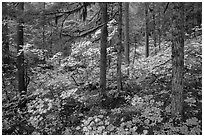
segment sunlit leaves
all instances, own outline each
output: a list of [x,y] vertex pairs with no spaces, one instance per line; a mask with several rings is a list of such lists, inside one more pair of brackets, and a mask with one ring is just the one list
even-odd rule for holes
[[187,97],[187,99],[183,100],[188,103],[189,106],[196,106],[195,103],[196,103],[196,99],[191,97],[192,98]]
[[144,104],[143,105],[144,102],[142,98],[136,95],[132,98],[131,105],[135,106],[135,105],[141,108]]
[[62,99],[68,98],[69,97],[75,93],[78,89],[76,88],[74,89],[72,89],[67,91],[63,91],[60,96]]
[[165,135],[163,134],[170,135],[200,135],[202,131],[201,130],[201,126],[199,125],[200,121],[197,121],[199,120],[195,117],[192,117],[192,118],[185,120],[187,121],[176,126],[175,127],[173,123],[171,122],[173,121],[170,121],[166,123],[164,123],[163,128],[159,131],[154,131],[155,134],[161,134]]
[[187,119],[186,122],[187,125],[198,125],[199,123],[198,119],[195,117],[190,118],[192,119]]
[[[142,118],[143,117],[147,118],[145,122],[149,125],[152,126],[153,126],[157,123],[160,123],[163,119],[161,116],[161,109],[154,107],[148,108],[148,106],[142,114]],[[151,120],[151,125],[150,123]]]

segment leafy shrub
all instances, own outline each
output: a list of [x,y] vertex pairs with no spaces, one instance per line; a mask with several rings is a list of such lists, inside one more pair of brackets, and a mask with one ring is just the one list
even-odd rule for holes
[[181,123],[176,126],[175,125],[172,119],[171,118],[169,122],[163,124],[162,128],[158,131],[154,131],[154,134],[159,135],[157,134],[168,135],[201,135],[202,133],[201,127],[202,128],[200,124],[201,124],[201,120],[200,122],[196,117],[191,117],[193,118],[188,119],[184,122]]

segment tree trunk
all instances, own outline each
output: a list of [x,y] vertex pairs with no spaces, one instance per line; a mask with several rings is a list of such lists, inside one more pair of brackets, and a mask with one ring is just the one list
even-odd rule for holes
[[175,117],[179,115],[182,115],[183,109],[183,89],[184,63],[184,4],[182,3],[172,3],[173,5],[173,18],[176,20],[173,20],[172,28],[173,28],[172,34],[173,38],[172,45],[172,91],[171,112],[173,117]]
[[121,71],[122,57],[122,4],[123,3],[119,2],[119,13],[118,28],[118,36],[117,51],[117,88],[119,92],[121,91],[122,87],[122,75]]
[[102,28],[101,35],[100,52],[100,83],[101,95],[105,95],[106,85],[106,71],[107,63],[106,59],[107,53],[106,48],[107,50],[107,35],[108,37],[107,23],[108,19],[107,14],[107,3],[99,3],[101,10],[101,15],[102,23],[106,23],[105,24]]
[[136,55],[137,43],[137,38],[136,34],[134,39],[135,41],[134,52],[133,59],[132,63],[133,61],[133,67],[134,65]]
[[43,23],[43,35],[42,33],[43,37],[43,46],[42,47],[44,50],[45,46],[45,2],[43,2],[43,20],[44,18]]
[[148,12],[148,3],[145,3],[145,22],[146,28],[145,32],[146,40],[146,46],[145,49],[146,47],[145,52],[146,57],[150,56],[149,55],[149,30],[148,25],[149,21]]
[[3,12],[2,10],[3,14],[2,12],[3,17],[2,20],[3,18],[2,27],[2,47],[3,53],[2,51],[3,57],[2,55],[2,60],[4,64],[9,64],[10,60],[9,51],[9,43],[8,30],[9,32],[8,27],[8,21],[7,17],[8,11],[7,3],[5,2],[2,3]]
[[129,57],[129,4],[130,3],[126,2],[124,4],[125,8],[124,6],[125,10],[124,14],[125,18],[124,16],[125,22],[125,32],[124,30],[125,37],[124,41],[125,47],[125,61],[128,67],[127,72],[128,77],[129,75],[129,66],[130,62]]
[[160,51],[161,38],[161,12],[160,3],[159,5],[159,13],[158,17],[159,15],[158,20],[158,27],[159,25],[158,29],[158,33],[159,37],[158,38],[159,49]]
[[53,28],[51,27],[50,41],[50,45],[49,48],[50,52],[48,53],[49,57],[51,57],[53,52],[52,48],[53,46]]
[[18,73],[17,71],[18,77],[18,89],[19,93],[22,93],[22,91],[26,91],[25,78],[24,79],[25,74],[24,69],[24,56],[23,51],[19,51],[23,49],[24,42],[23,25],[23,18],[21,16],[23,14],[24,8],[24,4],[23,2],[19,2],[18,7],[19,12],[21,13],[19,18],[18,17],[17,33],[17,53],[18,51],[17,61]]
[[196,2],[195,1],[193,8],[194,6],[194,14],[193,21],[194,19],[193,26],[194,24],[193,28],[194,27],[198,25],[197,18],[197,13],[198,7]]
[[155,3],[153,1],[153,31],[154,45],[156,51],[156,26],[155,13],[156,8],[155,7]]

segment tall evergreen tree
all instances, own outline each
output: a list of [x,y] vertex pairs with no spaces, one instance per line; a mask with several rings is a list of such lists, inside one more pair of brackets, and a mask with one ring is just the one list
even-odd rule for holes
[[107,63],[106,59],[107,51],[106,52],[107,46],[107,38],[108,34],[107,25],[108,18],[107,13],[107,3],[99,3],[101,10],[101,15],[102,23],[104,23],[104,26],[102,28],[101,35],[100,52],[100,84],[101,94],[104,95],[105,95],[106,85],[106,69]]
[[182,115],[183,109],[183,87],[184,69],[184,3],[183,3],[179,2],[181,3],[172,3],[173,5],[173,19],[172,29],[173,27],[172,34],[173,37],[172,42],[172,95],[171,108],[171,112],[173,117],[180,115]]
[[147,54],[145,54],[147,58],[149,55],[149,25],[148,27],[149,22],[148,11],[148,7],[149,7],[148,3],[145,3],[145,29],[146,27],[145,31],[146,41],[146,46],[145,44],[146,48],[145,53]]
[[119,2],[119,8],[118,6],[119,10],[119,14],[118,25],[118,38],[117,49],[118,47],[117,54],[117,87],[118,91],[121,91],[122,87],[122,75],[121,71],[122,57],[122,4],[123,3]]
[[43,39],[42,37],[43,43],[42,41],[43,45],[42,47],[44,50],[45,44],[45,7],[46,3],[44,1],[43,4],[43,19],[44,17],[43,26],[43,30],[42,35]]
[[[157,47],[156,46],[156,20],[155,16],[156,12],[155,13],[156,8],[155,7],[155,3],[153,1],[152,5],[153,3],[153,35],[154,43],[154,47]],[[155,49],[156,49],[157,48],[155,48]]]
[[17,58],[18,76],[17,74],[18,80],[18,88],[20,94],[22,91],[26,91],[25,78],[24,79],[25,74],[24,67],[24,55],[22,49],[23,49],[24,41],[23,24],[23,16],[24,8],[24,4],[23,2],[19,2],[18,5],[18,9],[19,15],[17,19],[18,23],[17,28],[17,50],[18,54]]
[[158,11],[159,12],[158,15],[158,42],[159,48],[160,50],[161,38],[161,4],[159,4],[158,7],[159,8]]
[[[125,12],[124,13],[125,27],[125,32],[124,30],[125,37],[124,41],[125,51],[125,61],[128,66],[129,66],[130,61],[129,58],[129,4],[130,3],[126,2],[124,4]],[[129,76],[129,69],[127,69],[127,73]]]
[[3,55],[2,60],[3,58],[3,63],[5,64],[9,64],[10,60],[9,62],[10,59],[9,54],[9,41],[8,32],[9,34],[8,30],[9,32],[8,25],[8,7],[6,2],[3,2],[2,5],[2,12],[3,10],[2,15],[2,22],[3,20],[2,25],[2,48],[3,52],[2,53]]

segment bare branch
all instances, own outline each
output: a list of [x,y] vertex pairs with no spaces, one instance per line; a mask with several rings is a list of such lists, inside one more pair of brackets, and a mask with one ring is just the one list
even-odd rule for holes
[[165,8],[164,13],[165,13],[168,7],[170,2],[168,2]]
[[80,11],[84,6],[85,5],[82,5],[72,10],[68,11],[63,11],[53,12],[47,13],[44,15],[49,15],[62,14],[69,14],[69,15],[76,12]]

